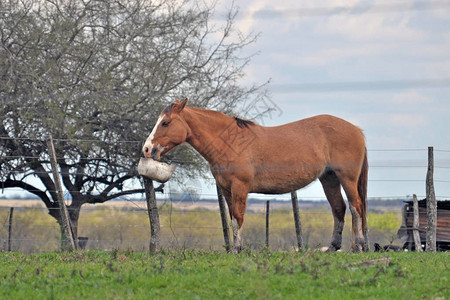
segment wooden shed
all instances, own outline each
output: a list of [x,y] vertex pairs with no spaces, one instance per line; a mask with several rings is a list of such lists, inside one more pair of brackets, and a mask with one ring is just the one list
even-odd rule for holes
[[[436,249],[439,251],[450,251],[450,200],[445,201],[437,201],[437,216],[436,239]],[[415,249],[413,234],[413,201],[405,201],[402,212],[402,225],[397,234],[400,239],[404,242],[403,248],[413,250]],[[426,199],[418,201],[419,211],[419,233],[422,246],[425,250],[426,238],[427,216]]]

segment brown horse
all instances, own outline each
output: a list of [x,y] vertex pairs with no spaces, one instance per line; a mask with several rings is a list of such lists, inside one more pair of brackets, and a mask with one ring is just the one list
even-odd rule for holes
[[219,112],[186,106],[187,99],[181,102],[177,100],[162,111],[157,122],[143,147],[143,152],[146,157],[157,160],[175,146],[187,142],[199,152],[209,163],[213,175],[222,190],[227,202],[232,221],[234,240],[234,252],[240,252],[242,243],[241,236],[248,193],[281,194],[297,190],[306,186],[318,178],[323,186],[327,198],[331,206],[334,219],[334,228],[329,251],[335,251],[341,248],[346,205],[341,193],[341,186],[346,193],[352,216],[354,242],[353,250],[357,252],[363,251],[366,225],[366,204],[368,164],[364,136],[359,128],[339,118],[328,115],[322,115],[274,127],[263,127],[249,121],[231,117]]

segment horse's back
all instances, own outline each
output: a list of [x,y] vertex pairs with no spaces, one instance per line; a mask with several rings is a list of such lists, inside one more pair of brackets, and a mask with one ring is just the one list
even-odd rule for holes
[[320,151],[325,148],[329,148],[330,151],[336,147],[343,150],[342,147],[346,148],[356,143],[365,147],[364,136],[361,129],[349,122],[337,117],[330,115],[320,115],[273,127],[262,127],[263,129],[260,136],[262,140],[266,140],[272,143],[276,143],[283,146],[287,151],[293,151],[294,148],[305,151]]
[[279,130],[299,129],[307,131],[313,132],[317,130],[323,130],[327,131],[328,129],[343,130],[347,132],[353,131],[356,135],[361,133],[361,129],[349,122],[345,120],[335,116],[324,114],[319,115],[303,119],[289,123],[277,126],[271,127],[264,127],[270,130],[280,131]]
[[340,118],[328,115],[317,116],[274,127],[264,127],[252,128],[256,136],[253,146],[248,149],[256,170],[254,192],[270,193],[268,192],[280,193],[300,188],[307,185],[321,175],[327,167],[344,168],[348,165],[361,165],[365,154],[365,145],[363,133],[358,127]]
[[364,158],[366,150],[364,134],[360,128],[347,121],[337,117],[329,115],[320,115],[315,117],[311,118],[318,123],[320,130],[327,141],[327,145],[330,163],[349,163],[349,161],[353,161],[358,164],[361,163]]
[[331,115],[320,115],[294,122],[295,129],[303,128],[303,132],[311,132],[306,134],[307,138],[313,147],[317,147],[313,151],[323,151],[328,165],[339,164],[355,164],[359,165],[363,161],[366,151],[364,134],[360,128],[345,120]]

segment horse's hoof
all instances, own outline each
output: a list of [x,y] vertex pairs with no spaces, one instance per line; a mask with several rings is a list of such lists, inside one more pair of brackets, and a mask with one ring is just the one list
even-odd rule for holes
[[340,249],[333,246],[331,246],[329,247],[328,248],[325,252],[329,253],[330,252],[335,252],[339,250]]
[[230,252],[230,253],[235,254],[239,254],[242,250],[242,248],[240,247],[234,247]]
[[360,253],[364,252],[363,249],[364,248],[360,245],[356,245],[352,248],[352,252],[355,253]]

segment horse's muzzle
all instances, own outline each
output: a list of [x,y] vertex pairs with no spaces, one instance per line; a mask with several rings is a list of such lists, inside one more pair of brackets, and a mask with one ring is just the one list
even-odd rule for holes
[[154,148],[151,151],[150,155],[153,160],[159,161],[160,157],[158,149]]
[[144,158],[152,158],[154,160],[159,160],[158,150],[156,148],[152,148],[145,146],[143,149],[142,153]]

